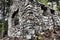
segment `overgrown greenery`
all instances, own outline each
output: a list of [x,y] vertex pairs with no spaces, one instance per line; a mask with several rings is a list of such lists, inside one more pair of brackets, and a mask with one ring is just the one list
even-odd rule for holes
[[40,2],[46,5],[47,5],[48,1],[49,0],[37,0]]
[[51,2],[56,2],[57,4],[55,5],[57,5],[56,9],[53,10],[58,10],[56,11],[60,12],[60,9],[59,0],[37,0],[40,2],[44,4],[45,5],[49,5],[46,3],[50,2],[53,3]]
[[[0,20],[0,33],[3,33],[1,34],[0,35],[1,35],[6,32],[7,32],[8,27],[8,23],[9,22],[5,21],[6,15],[9,9],[9,7],[11,3],[9,3],[9,1],[5,0],[0,0],[1,3],[0,6],[2,5],[1,11],[2,9],[3,13],[3,19]],[[10,2],[11,2],[12,1],[10,1]]]

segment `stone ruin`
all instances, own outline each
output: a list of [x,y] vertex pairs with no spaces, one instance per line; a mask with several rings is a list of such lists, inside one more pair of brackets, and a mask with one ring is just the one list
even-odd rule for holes
[[40,3],[36,0],[12,0],[13,2],[14,3],[10,6],[10,10],[8,20],[8,36],[11,37],[22,37],[26,39],[30,39],[33,37],[31,36],[36,37],[37,32],[38,33],[41,33],[45,30],[50,29],[48,30],[53,30],[54,27],[60,26],[60,17],[58,12]]

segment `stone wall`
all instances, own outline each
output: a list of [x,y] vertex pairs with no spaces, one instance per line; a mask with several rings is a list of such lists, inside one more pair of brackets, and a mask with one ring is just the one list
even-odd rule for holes
[[60,26],[60,15],[59,17],[58,12],[52,9],[51,9],[48,7],[44,5],[39,3],[35,0],[13,0],[13,3],[11,7],[10,5],[10,11],[11,9],[8,19],[8,36],[13,37],[20,37],[20,36],[27,39],[31,39],[32,35],[34,37],[36,37],[36,33],[40,33],[44,31],[45,30],[50,29],[48,30],[53,30],[54,27]]

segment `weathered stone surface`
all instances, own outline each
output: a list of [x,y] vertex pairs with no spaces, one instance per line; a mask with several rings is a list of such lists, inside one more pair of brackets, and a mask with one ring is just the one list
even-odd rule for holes
[[[44,31],[42,30],[53,29],[53,27],[57,26],[55,27],[60,26],[60,16],[58,16],[58,13],[57,13],[53,10],[45,6],[42,6],[44,5],[39,3],[35,0],[30,0],[32,1],[28,0],[13,0],[13,3],[11,7],[10,8],[11,12],[10,10],[10,14],[8,18],[8,27],[9,25],[8,30],[8,36],[17,37],[23,36],[22,37],[27,39],[31,39],[31,37],[35,35],[36,37],[36,33],[39,33]],[[26,37],[31,36],[28,38]],[[56,14],[57,14],[57,15],[56,16]]]

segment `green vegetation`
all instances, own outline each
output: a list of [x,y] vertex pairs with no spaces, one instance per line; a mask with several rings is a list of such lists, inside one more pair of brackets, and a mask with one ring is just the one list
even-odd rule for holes
[[[43,3],[43,4],[48,6],[48,2],[51,2],[51,3],[56,2],[56,4],[55,5],[57,5],[56,7],[52,4],[53,7],[52,7],[55,10],[57,10],[60,13],[60,5],[59,5],[59,0],[38,0],[39,2]],[[54,8],[55,7],[55,8]]]
[[40,2],[44,4],[45,5],[47,5],[48,1],[49,0],[37,0]]
[[5,31],[6,32],[7,32],[8,26],[7,21],[1,20],[0,21],[0,38],[3,37]]

